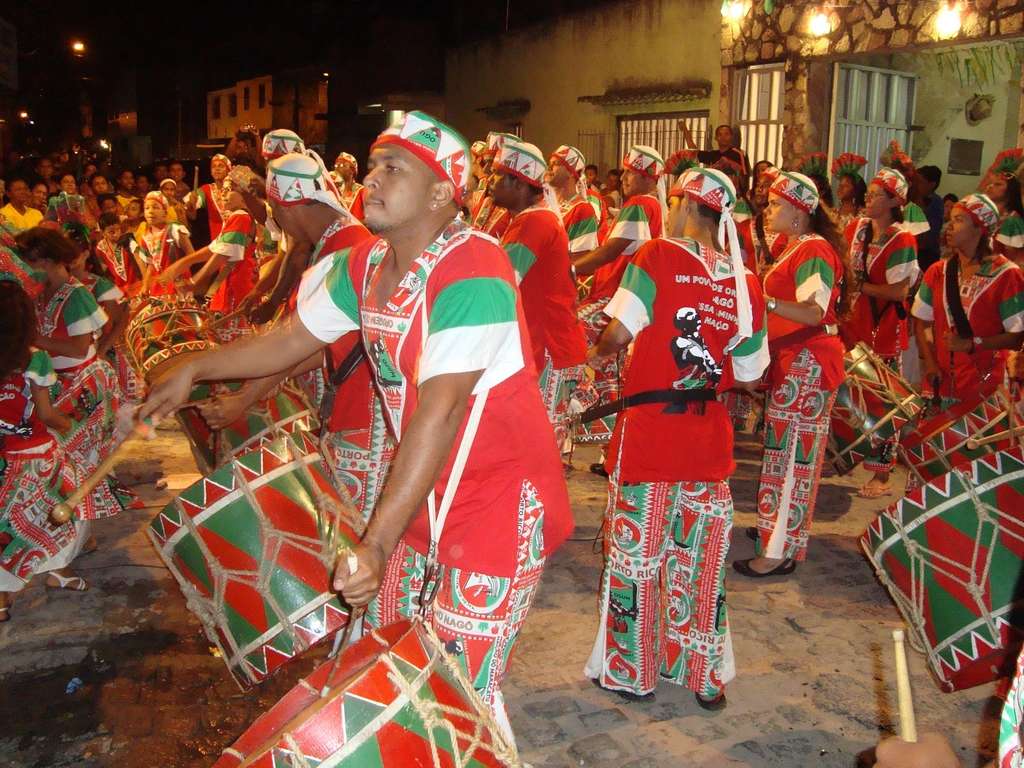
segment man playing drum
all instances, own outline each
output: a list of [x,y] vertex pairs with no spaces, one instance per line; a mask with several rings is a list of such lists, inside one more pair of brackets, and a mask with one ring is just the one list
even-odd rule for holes
[[354,550],[358,566],[350,573],[347,557],[338,562],[335,584],[352,606],[368,606],[366,621],[374,627],[423,611],[507,732],[510,728],[499,688],[513,646],[534,597],[546,557],[569,536],[572,526],[567,490],[552,430],[542,403],[512,266],[498,244],[467,227],[457,216],[470,174],[469,147],[457,132],[423,113],[411,112],[380,136],[370,152],[365,224],[379,236],[336,255],[326,276],[299,305],[298,313],[267,334],[244,339],[186,361],[156,386],[140,414],[164,416],[186,401],[194,381],[268,376],[293,366],[346,333],[360,329],[398,448],[392,472],[362,541]]

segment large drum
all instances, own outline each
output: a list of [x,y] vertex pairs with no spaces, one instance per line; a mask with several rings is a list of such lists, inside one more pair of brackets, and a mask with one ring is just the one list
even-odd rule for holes
[[243,688],[262,681],[291,659],[348,624],[349,611],[331,590],[330,575],[338,548],[358,542],[350,521],[355,520],[355,510],[330,484],[315,443],[307,434],[272,439],[218,468],[215,472],[189,487],[153,520],[148,532],[159,553],[179,583],[189,607],[202,622],[210,640],[217,645],[233,677]]
[[287,693],[275,706],[259,718],[216,762],[213,768],[266,768],[310,766],[404,768],[473,768],[522,766],[514,749],[501,735],[483,703],[445,651],[435,634],[420,622],[401,621],[373,631],[343,652],[337,659],[327,661]]
[[1011,669],[1021,640],[1013,627],[1024,604],[1020,581],[1024,568],[1024,454],[1018,447],[1011,451],[992,453],[919,488],[883,512],[860,538],[863,547],[910,629],[912,642],[926,652],[930,667],[945,690],[961,689],[991,681]]
[[839,387],[831,414],[831,426],[828,445],[829,458],[838,473],[845,474],[851,470],[876,448],[895,436],[906,423],[918,415],[924,407],[924,401],[906,380],[892,370],[863,343],[859,343],[845,355],[846,380]]
[[[220,430],[211,429],[196,407],[181,408],[177,413],[178,420],[190,441],[199,471],[207,475],[218,465],[255,447],[263,440],[282,433],[289,434],[298,431],[314,434],[319,432],[319,421],[299,387],[289,380],[282,384],[272,396],[254,406],[239,419]],[[242,385],[237,382],[211,384],[201,383],[194,387],[189,400],[195,402],[213,397],[219,392],[232,392]]]
[[993,451],[1010,449],[1014,441],[1009,435],[1012,424],[1011,412],[1012,406],[1005,392],[1000,390],[982,402],[958,404],[947,410],[924,418],[909,431],[905,430],[901,441],[900,450],[912,476],[916,479],[917,484],[926,483]]
[[151,380],[157,369],[173,358],[187,352],[199,352],[215,346],[207,330],[209,314],[191,299],[151,297],[139,307],[131,319],[125,333],[125,342],[134,367],[141,377]]

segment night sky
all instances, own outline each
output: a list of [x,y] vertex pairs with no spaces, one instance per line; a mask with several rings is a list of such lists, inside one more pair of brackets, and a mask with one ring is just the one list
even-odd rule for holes
[[[202,141],[205,131],[205,95],[208,90],[226,87],[240,79],[305,66],[331,71],[330,128],[354,118],[359,100],[379,93],[419,90],[444,91],[444,48],[513,28],[517,29],[596,4],[579,0],[441,0],[434,2],[343,0],[295,0],[267,5],[278,13],[247,13],[265,4],[223,3],[87,3],[58,1],[7,3],[0,14],[18,28],[20,89],[15,98],[15,108],[29,110],[36,124],[15,135],[15,143],[34,150],[69,144],[77,135],[80,102],[88,101],[93,107],[96,136],[108,134],[107,121],[119,112],[138,112],[138,134],[152,136],[155,154],[164,154],[173,143],[180,109],[188,142]],[[82,40],[88,48],[82,57],[72,55],[71,41]]]

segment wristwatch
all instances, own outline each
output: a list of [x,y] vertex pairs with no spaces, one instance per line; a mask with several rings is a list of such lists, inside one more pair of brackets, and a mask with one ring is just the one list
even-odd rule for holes
[[766,313],[773,313],[777,306],[777,299],[770,296],[766,298]]
[[973,345],[975,349],[982,348],[983,338],[979,336],[974,336],[972,340]]

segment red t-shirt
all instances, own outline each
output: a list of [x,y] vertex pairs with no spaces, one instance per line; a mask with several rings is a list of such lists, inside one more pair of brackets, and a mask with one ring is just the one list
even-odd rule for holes
[[554,368],[561,369],[581,364],[586,360],[586,340],[576,313],[576,291],[572,278],[568,255],[568,238],[557,214],[545,207],[534,207],[515,215],[502,240],[502,244],[516,272],[532,348],[535,368],[539,373],[545,366],[545,350],[551,357]]
[[[498,576],[513,576],[517,565],[518,518],[525,483],[532,485],[544,507],[544,553],[549,554],[566,539],[574,526],[563,472],[549,421],[542,403],[528,344],[528,333],[511,263],[501,248],[457,220],[413,264],[392,295],[378,306],[374,286],[389,246],[379,239],[366,240],[334,260],[331,270],[312,294],[300,301],[298,313],[307,330],[327,343],[359,327],[370,358],[385,412],[399,442],[418,405],[420,383],[440,374],[483,370],[482,375],[434,492],[439,505],[476,395],[485,388],[489,395],[439,544],[438,559],[443,564]],[[404,539],[418,551],[426,553],[431,535],[425,505],[408,526]],[[423,315],[428,318],[428,338],[424,341]],[[424,296],[425,307],[418,312],[419,297]]]
[[[623,397],[651,390],[713,389],[719,393],[732,387],[736,380],[755,381],[765,372],[769,361],[766,336],[764,303],[758,279],[750,272],[744,273],[751,304],[753,336],[725,352],[738,331],[735,303],[735,280],[729,257],[689,239],[656,239],[643,246],[626,270],[620,288],[604,311],[624,325],[634,337],[634,345],[623,378]],[[629,407],[617,419],[606,463],[610,471],[618,464],[621,482],[723,481],[734,471],[733,434],[729,413],[721,402],[690,403],[684,413],[679,406],[660,403]]]
[[[811,298],[824,312],[821,326],[837,327],[836,305],[839,299],[843,268],[841,259],[825,239],[815,234],[808,234],[788,244],[785,251],[764,276],[764,294],[784,301],[801,302]],[[808,348],[822,368],[822,388],[827,391],[834,391],[845,378],[843,344],[837,335],[828,335],[823,327],[820,334],[810,339],[791,341],[784,339],[788,334],[805,331],[809,326],[787,319],[776,313],[768,315],[768,335],[772,356],[771,381],[778,383],[787,373],[791,364],[804,348]]]
[[624,273],[633,256],[645,242],[660,237],[662,233],[662,211],[660,201],[654,195],[635,195],[625,202],[606,239],[622,238],[630,241],[624,251],[613,261],[603,265],[595,271],[593,285],[588,300],[593,301],[612,296],[617,289]]
[[47,455],[56,447],[56,442],[36,412],[32,392],[32,385],[43,387],[51,385],[57,381],[51,362],[45,352],[37,350],[33,354],[27,370],[12,373],[0,380],[0,451],[7,458]]

